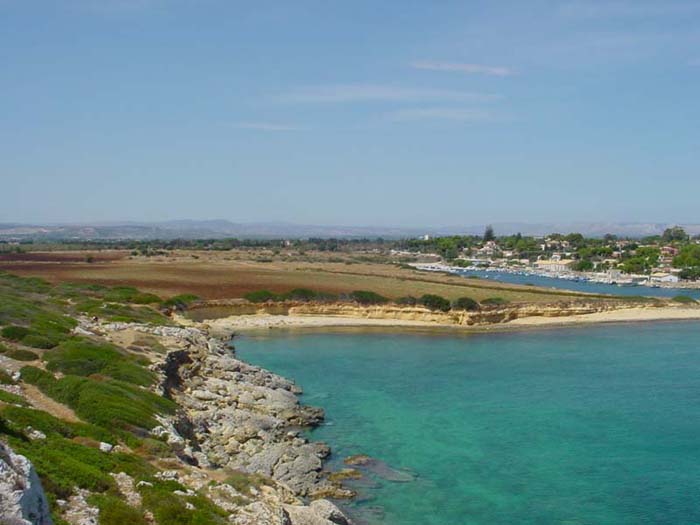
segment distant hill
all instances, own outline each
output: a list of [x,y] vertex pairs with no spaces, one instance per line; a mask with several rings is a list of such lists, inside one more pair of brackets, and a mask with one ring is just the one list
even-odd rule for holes
[[[159,222],[130,222],[67,224],[40,224],[0,223],[0,240],[108,240],[131,239],[135,240],[221,238],[231,237],[242,238],[306,238],[310,237],[331,238],[372,238],[381,237],[389,239],[412,237],[428,234],[432,236],[449,235],[482,234],[486,225],[438,227],[394,227],[306,225],[280,222],[262,223],[236,223],[225,220],[175,220]],[[661,234],[672,223],[571,223],[493,223],[496,235],[518,234],[541,236],[554,232],[565,233],[578,232],[590,237],[599,237],[609,233],[621,236],[638,237]],[[700,224],[682,224],[688,233],[695,235],[700,234]]]

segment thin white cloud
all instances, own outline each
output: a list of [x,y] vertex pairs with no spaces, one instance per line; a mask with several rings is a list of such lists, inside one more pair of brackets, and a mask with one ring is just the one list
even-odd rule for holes
[[98,13],[109,14],[137,12],[163,7],[165,0],[78,0],[74,5],[80,8]]
[[501,66],[492,66],[468,63],[441,62],[431,61],[416,61],[410,65],[416,69],[436,71],[453,72],[468,74],[479,74],[491,76],[499,76],[503,77],[515,74],[513,70],[509,68]]
[[499,95],[475,93],[455,90],[412,88],[390,85],[358,84],[338,84],[340,85],[316,86],[302,88],[280,95],[275,99],[286,102],[344,103],[381,101],[396,102],[437,101],[478,101],[485,102],[500,99]]
[[243,129],[247,129],[265,131],[295,131],[302,130],[303,128],[296,126],[284,124],[265,122],[239,122],[235,124],[235,127]]
[[641,17],[655,17],[691,14],[700,12],[700,4],[696,2],[675,2],[667,0],[659,0],[645,1],[641,0],[627,1],[599,1],[580,1],[570,2],[562,5],[559,11],[561,15],[573,18],[578,18]]
[[487,121],[493,119],[493,115],[488,111],[481,109],[461,108],[439,107],[433,107],[429,108],[414,108],[398,110],[390,113],[386,115],[389,120],[399,122],[403,121],[422,120],[440,120],[463,121]]

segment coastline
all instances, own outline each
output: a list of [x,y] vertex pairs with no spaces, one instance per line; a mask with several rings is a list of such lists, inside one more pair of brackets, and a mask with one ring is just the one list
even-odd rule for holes
[[661,307],[636,307],[579,314],[550,316],[544,315],[535,315],[517,318],[504,322],[498,322],[473,325],[465,325],[445,322],[390,318],[372,318],[345,316],[319,315],[282,315],[270,314],[236,315],[222,318],[203,320],[200,325],[219,337],[224,337],[235,334],[256,333],[278,330],[318,330],[341,329],[407,329],[431,331],[449,331],[453,333],[474,333],[500,331],[523,330],[534,328],[553,328],[565,326],[582,326],[611,323],[621,323],[700,320],[700,307],[686,307],[663,306]]

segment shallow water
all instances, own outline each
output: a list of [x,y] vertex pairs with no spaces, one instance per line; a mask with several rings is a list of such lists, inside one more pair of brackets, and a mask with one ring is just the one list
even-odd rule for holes
[[412,481],[391,481],[379,471],[369,472],[360,487],[363,499],[350,508],[359,517],[373,523],[400,525],[496,524],[505,523],[552,524],[700,524],[700,323],[636,324],[515,333],[451,336],[352,334],[283,335],[267,338],[242,338],[236,344],[240,357],[296,380],[305,389],[304,402],[325,407],[329,423],[312,432],[312,438],[327,441],[333,448],[335,462],[351,454],[367,454],[382,461],[388,469],[411,474]]

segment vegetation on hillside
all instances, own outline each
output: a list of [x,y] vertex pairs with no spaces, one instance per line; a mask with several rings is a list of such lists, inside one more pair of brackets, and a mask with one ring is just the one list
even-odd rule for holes
[[[57,524],[64,524],[55,501],[68,499],[78,487],[92,492],[88,502],[100,508],[100,525],[146,524],[145,511],[151,512],[158,523],[190,525],[214,525],[226,523],[228,514],[199,493],[191,493],[179,483],[157,479],[154,462],[176,457],[168,444],[148,436],[148,431],[158,424],[155,416],[174,413],[175,403],[149,390],[156,378],[148,367],[150,361],[96,337],[76,335],[71,330],[77,325],[76,316],[86,313],[84,307],[86,300],[110,307],[98,309],[109,320],[143,321],[148,319],[164,325],[170,322],[158,309],[162,299],[127,287],[108,288],[100,286],[64,285],[53,286],[43,281],[0,274],[0,352],[11,359],[41,361],[41,366],[25,366],[20,370],[21,382],[38,387],[46,396],[72,409],[83,422],[70,422],[29,406],[24,397],[0,389],[0,435],[15,451],[28,457],[34,465],[41,479]],[[111,474],[123,472],[144,484],[136,485],[143,502],[139,508],[126,505]],[[0,371],[0,385],[13,385],[17,383],[7,371]],[[108,453],[100,449],[100,442],[121,446]],[[51,342],[38,346],[34,338],[42,337]],[[41,350],[29,351],[27,345]],[[36,438],[36,431],[46,437]]]

